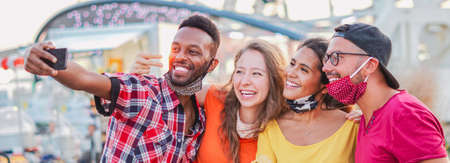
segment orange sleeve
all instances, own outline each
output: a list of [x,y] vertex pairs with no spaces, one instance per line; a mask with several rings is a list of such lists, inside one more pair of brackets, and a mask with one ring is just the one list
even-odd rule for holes
[[215,86],[210,86],[207,93],[205,98],[204,107],[206,115],[206,128],[203,137],[201,141],[200,146],[197,157],[197,163],[207,163],[211,162],[220,163],[226,163],[230,162],[227,156],[226,152],[223,151],[225,144],[221,141],[221,137],[218,132],[221,124],[221,118],[220,114],[223,109],[223,102],[218,98],[218,94],[217,90]]
[[[211,162],[218,163],[228,163],[231,161],[226,154],[229,154],[223,150],[226,148],[226,143],[223,143],[221,137],[224,135],[219,135],[218,131],[222,122],[221,115],[224,105],[222,93],[217,87],[212,85],[208,90],[205,100],[204,106],[207,119],[206,125],[206,129],[201,142],[196,163],[207,163]],[[240,142],[241,147],[239,153],[240,151],[240,159],[241,163],[249,163],[255,159],[257,147],[257,139],[241,139]]]
[[[219,96],[221,96],[219,91],[216,87],[215,85],[211,85],[209,89],[208,90],[206,97],[205,96],[204,108],[206,111],[212,109],[218,109],[222,110],[223,108],[223,104],[224,104],[222,100],[221,100]],[[220,106],[222,107],[217,107]]]

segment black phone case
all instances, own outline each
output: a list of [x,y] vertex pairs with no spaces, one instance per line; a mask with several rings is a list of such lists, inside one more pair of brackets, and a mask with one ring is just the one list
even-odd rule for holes
[[43,59],[45,63],[54,69],[57,70],[64,70],[66,69],[67,53],[67,49],[65,48],[60,48],[58,49],[51,49],[45,50],[57,58],[57,62],[55,63],[52,62],[46,59]]

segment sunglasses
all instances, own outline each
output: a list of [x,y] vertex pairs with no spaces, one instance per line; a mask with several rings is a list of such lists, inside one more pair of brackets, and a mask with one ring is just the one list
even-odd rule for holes
[[330,62],[333,66],[337,66],[339,62],[340,55],[355,55],[366,56],[370,56],[369,54],[359,53],[340,52],[334,51],[336,52],[329,53],[331,54],[326,54],[323,59],[323,62],[324,64],[330,60]]

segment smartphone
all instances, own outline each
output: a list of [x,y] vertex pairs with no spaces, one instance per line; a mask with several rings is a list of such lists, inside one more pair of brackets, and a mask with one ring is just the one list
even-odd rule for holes
[[46,59],[43,59],[44,62],[51,67],[56,70],[64,70],[66,69],[67,57],[67,48],[60,48],[56,49],[51,49],[45,50],[57,58],[57,62],[55,63],[52,62]]

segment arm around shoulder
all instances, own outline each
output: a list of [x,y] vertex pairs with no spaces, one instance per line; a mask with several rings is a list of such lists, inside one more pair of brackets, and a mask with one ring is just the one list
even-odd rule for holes
[[448,163],[449,162],[448,157],[443,157],[445,158],[441,158],[426,160],[425,160],[420,163]]
[[198,92],[196,93],[196,97],[198,102],[200,106],[204,106],[207,94],[211,85],[203,85],[202,89]]

